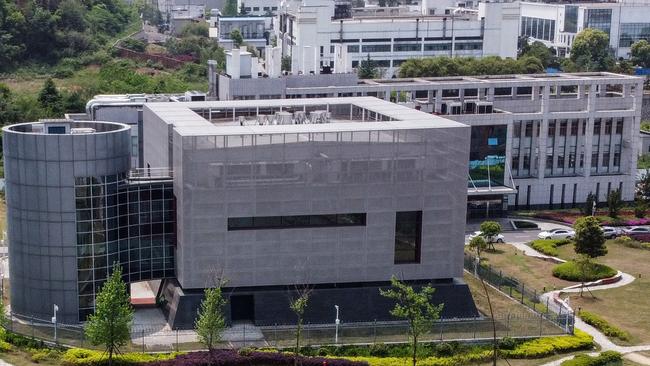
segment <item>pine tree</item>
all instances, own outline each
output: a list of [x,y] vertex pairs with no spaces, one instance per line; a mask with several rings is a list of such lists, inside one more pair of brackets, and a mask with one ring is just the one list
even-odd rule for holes
[[209,288],[205,290],[205,297],[201,304],[195,324],[195,329],[200,342],[204,344],[211,352],[214,347],[220,340],[223,332],[226,327],[223,311],[226,301],[222,294],[222,288],[223,282],[218,282],[217,286],[213,288]]
[[63,99],[52,79],[48,78],[45,82],[42,89],[40,91],[38,97],[38,101],[42,108],[48,111],[52,117],[59,117],[63,112]]
[[102,287],[95,300],[95,313],[89,317],[88,321],[85,327],[85,333],[87,337],[93,345],[104,345],[108,356],[108,366],[112,365],[113,355],[119,352],[119,348],[125,345],[130,339],[130,333],[133,316],[133,309],[131,306],[129,296],[125,282],[121,278],[122,274],[121,267],[115,264],[112,273]]
[[412,345],[412,360],[413,366],[416,366],[417,360],[417,349],[419,336],[429,330],[437,319],[439,319],[439,315],[443,308],[444,304],[434,305],[430,303],[435,289],[430,286],[422,287],[420,291],[416,291],[410,286],[393,276],[391,279],[391,288],[387,290],[379,290],[382,296],[395,300],[396,304],[390,312],[394,317],[404,319],[408,321],[410,338]]
[[360,79],[372,79],[377,77],[378,70],[377,69],[374,62],[370,58],[369,53],[366,60],[362,60],[359,65],[357,72]]

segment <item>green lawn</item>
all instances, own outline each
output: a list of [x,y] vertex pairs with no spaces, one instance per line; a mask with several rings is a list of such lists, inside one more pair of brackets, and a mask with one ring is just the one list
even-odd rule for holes
[[[577,294],[571,295],[570,303],[575,309],[580,308],[597,314],[613,325],[630,333],[632,337],[630,344],[647,344],[650,340],[650,264],[650,250],[631,248],[607,241],[608,255],[597,259],[597,261],[635,276],[637,279],[629,285],[613,289],[594,291],[595,299],[588,292],[581,297]],[[560,257],[567,259],[575,257],[572,246],[559,247]],[[624,344],[627,343],[611,339],[617,343]]]
[[555,265],[554,263],[545,261],[524,255],[525,254],[510,245],[496,244],[496,252],[487,251],[482,254],[485,260],[485,263],[490,265],[497,270],[501,270],[504,275],[513,277],[524,283],[526,287],[535,289],[539,291],[543,292],[566,287],[575,284],[575,282],[566,281],[552,276],[552,270]]

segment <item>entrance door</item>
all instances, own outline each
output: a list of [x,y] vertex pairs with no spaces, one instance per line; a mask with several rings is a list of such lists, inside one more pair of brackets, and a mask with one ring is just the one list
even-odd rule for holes
[[231,319],[233,322],[238,321],[248,321],[255,322],[254,313],[254,295],[235,295],[230,297],[231,311]]

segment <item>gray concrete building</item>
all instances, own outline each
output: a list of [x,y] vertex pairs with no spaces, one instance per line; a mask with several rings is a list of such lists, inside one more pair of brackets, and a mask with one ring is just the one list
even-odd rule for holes
[[303,75],[256,79],[233,79],[227,74],[216,75],[210,90],[222,100],[240,100],[274,98],[301,99],[308,98],[373,96],[470,125],[472,130],[468,187],[468,214],[475,216],[484,216],[504,210],[557,207],[573,207],[585,201],[589,192],[596,194],[599,201],[604,202],[612,189],[621,189],[624,200],[633,201],[637,157],[641,148],[639,136],[643,93],[643,78],[609,73],[550,74],[359,80],[355,74]]
[[[122,266],[124,279],[129,282],[164,278],[161,295],[169,323],[175,327],[191,327],[205,287],[212,285],[216,274],[227,279],[228,321],[248,321],[261,325],[293,323],[294,318],[287,304],[296,287],[308,286],[314,290],[306,321],[316,323],[329,322],[334,304],[341,308],[347,322],[392,319],[389,313],[392,303],[378,294],[394,275],[417,286],[431,283],[437,288],[434,301],[445,305],[442,315],[446,319],[478,316],[470,292],[462,279],[467,169],[471,128],[460,123],[371,97],[279,100],[154,103],[143,105],[143,170],[129,171],[129,127],[121,124],[93,122],[33,123],[4,127],[12,288],[26,288],[12,293],[12,308],[20,315],[50,316],[53,303],[63,307],[65,322],[83,321],[94,309],[94,297],[115,264]],[[43,201],[32,185],[43,178]],[[33,271],[35,264],[50,270]]]

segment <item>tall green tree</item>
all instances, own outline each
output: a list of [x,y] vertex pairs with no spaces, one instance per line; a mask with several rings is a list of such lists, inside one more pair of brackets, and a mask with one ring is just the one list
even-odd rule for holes
[[205,296],[198,311],[198,316],[195,322],[195,330],[200,341],[211,351],[213,350],[215,345],[221,340],[222,333],[226,327],[223,311],[226,301],[222,294],[222,285],[225,283],[217,279],[217,285],[213,288],[207,288],[205,291]]
[[417,349],[420,336],[430,330],[435,321],[438,320],[444,304],[432,305],[432,299],[435,289],[430,286],[424,286],[418,291],[407,284],[401,281],[396,277],[392,275],[391,282],[391,288],[386,290],[380,290],[381,295],[395,301],[395,306],[390,312],[394,317],[406,320],[409,326],[409,334],[411,342],[412,352],[412,365],[416,366],[417,362]]
[[366,60],[362,60],[359,64],[357,72],[359,79],[372,79],[377,77],[378,71],[374,61],[371,59],[369,53]]
[[496,237],[502,232],[502,227],[498,222],[494,221],[483,221],[480,226],[481,235],[485,238],[491,248],[494,249],[494,241],[496,241]]
[[646,40],[640,40],[631,45],[631,59],[633,63],[639,66],[646,68],[650,68],[650,43]]
[[4,84],[0,83],[0,125],[17,122],[19,114],[15,107],[11,90]]
[[481,255],[484,250],[486,250],[488,245],[485,239],[481,236],[476,236],[470,240],[468,245],[470,249],[476,253],[475,274],[480,280],[487,300],[491,318],[493,329],[493,355],[492,360],[493,366],[497,365],[498,350],[498,346],[496,334],[496,320],[494,316],[493,307],[492,307],[490,295],[486,284],[481,273],[478,269],[481,259]]
[[607,254],[607,249],[605,245],[605,238],[599,222],[595,217],[589,216],[588,216],[577,219],[573,226],[575,231],[574,244],[574,251],[578,254],[582,254],[592,258],[596,258]]
[[63,105],[63,99],[52,79],[48,78],[44,83],[44,84],[38,95],[38,101],[41,107],[49,112],[51,117],[59,117],[64,112]]
[[615,189],[610,191],[607,197],[607,202],[608,206],[609,216],[614,218],[618,217],[619,212],[623,205],[621,193],[619,189]]
[[122,274],[121,267],[115,263],[111,274],[101,288],[100,292],[96,295],[95,304],[95,313],[90,316],[85,326],[85,333],[87,337],[93,345],[103,345],[108,355],[108,366],[113,365],[113,356],[119,352],[120,347],[125,346],[130,339],[130,331],[134,312],[129,300],[129,296],[125,282],[122,279]]
[[609,42],[609,36],[604,32],[597,29],[587,28],[577,34],[571,48],[570,61],[574,63],[578,71],[606,71],[612,68],[615,61],[610,51]]
[[536,41],[529,45],[527,43],[522,52],[520,58],[527,56],[535,58],[539,60],[544,68],[551,66],[556,64],[554,51],[550,48],[545,46],[541,41]]
[[[295,315],[297,319],[296,330],[295,337],[296,335],[295,354],[296,356],[300,354],[301,344],[301,340],[304,317],[305,312],[308,306],[308,304],[311,294],[311,288],[307,287],[303,287],[301,288],[296,288],[294,292],[294,296],[290,300],[290,308]],[[295,358],[293,363],[297,365],[297,358]]]
[[237,15],[238,11],[237,6],[237,0],[227,0],[223,10],[222,13],[225,16],[233,16]]

